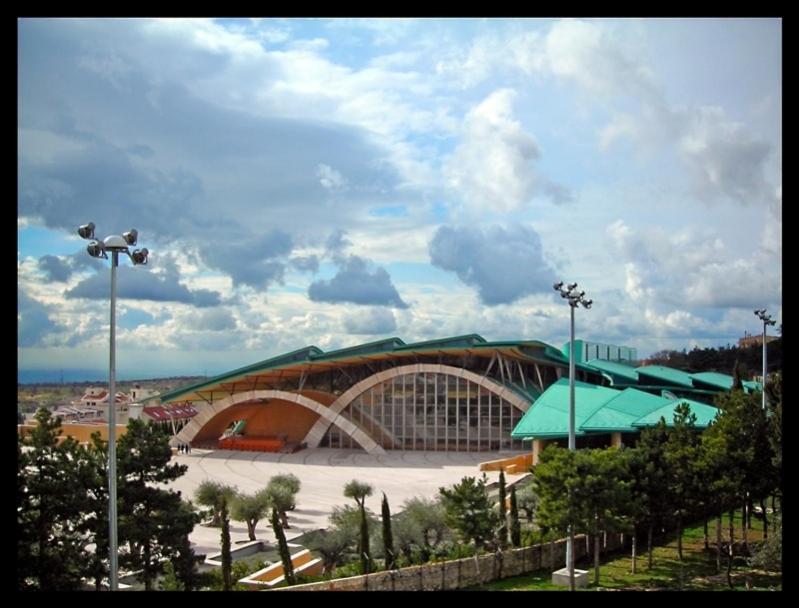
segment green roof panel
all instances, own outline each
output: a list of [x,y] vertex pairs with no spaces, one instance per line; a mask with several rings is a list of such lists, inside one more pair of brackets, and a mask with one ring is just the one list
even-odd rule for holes
[[[513,438],[567,436],[569,428],[569,382],[567,378],[562,378],[553,384],[537,399],[515,427],[511,434]],[[581,382],[575,380],[575,425],[577,434],[584,434],[580,429],[583,421],[587,419],[605,403],[619,394],[617,390]]]
[[638,373],[634,367],[620,363],[598,359],[592,359],[586,363],[612,376],[614,382],[618,382],[626,384],[634,383],[638,383]]
[[674,411],[680,403],[687,403],[690,407],[692,413],[696,415],[697,419],[695,424],[696,428],[706,428],[715,418],[718,412],[717,408],[702,403],[687,399],[682,398],[677,400],[671,400],[662,407],[655,410],[633,422],[632,426],[636,427],[653,426],[657,425],[661,417],[665,418],[667,426],[673,426]]
[[582,423],[581,429],[585,431],[619,431],[628,432],[636,430],[630,426],[640,418],[667,405],[670,400],[632,388],[627,388],[618,395],[607,402],[593,414]]
[[[690,388],[694,387],[691,374],[683,371],[663,366],[655,365],[643,366],[635,369],[639,376],[639,382],[643,385],[655,384],[665,382],[669,384]],[[658,382],[651,382],[652,378]]]
[[695,385],[699,388],[704,388],[708,386],[712,388],[724,390],[729,390],[732,388],[734,379],[730,375],[714,372],[701,372],[692,374],[691,375]]

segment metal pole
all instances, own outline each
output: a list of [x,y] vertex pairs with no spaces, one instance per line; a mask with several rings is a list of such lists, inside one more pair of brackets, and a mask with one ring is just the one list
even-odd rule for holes
[[[574,314],[575,306],[570,303],[570,338],[569,361],[569,430],[568,447],[569,451],[575,451],[576,447],[575,426],[575,345]],[[569,578],[570,590],[574,591],[574,531],[573,526],[569,526],[567,545],[567,567],[569,571]]]
[[116,468],[116,441],[115,366],[115,315],[116,293],[116,270],[118,263],[118,253],[115,249],[112,253],[111,278],[110,340],[110,350],[108,410],[109,429],[108,436],[108,466],[109,508],[109,547],[110,569],[109,583],[111,591],[116,591],[118,587],[117,519],[117,491]]
[[764,318],[763,330],[762,359],[763,366],[762,385],[762,407],[765,411],[766,405],[766,385],[767,363],[766,330],[767,332],[767,322]]

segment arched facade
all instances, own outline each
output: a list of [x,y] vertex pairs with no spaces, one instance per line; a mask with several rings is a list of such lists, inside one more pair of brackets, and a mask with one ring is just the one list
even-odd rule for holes
[[328,418],[320,419],[304,439],[309,447],[356,447],[337,421],[349,421],[365,431],[374,441],[385,449],[453,451],[489,451],[523,449],[521,442],[510,437],[510,432],[529,407],[529,403],[493,380],[465,369],[435,364],[417,364],[397,367],[377,373],[361,381],[340,396],[330,407],[331,413],[337,415],[331,426]]
[[[488,342],[476,333],[437,340],[407,344],[397,337],[327,352],[310,345],[164,394],[162,402],[189,402],[201,412],[179,435],[179,440],[212,446],[221,439],[228,447],[236,444],[222,434],[241,437],[241,445],[264,445],[274,439],[287,449],[325,447],[361,448],[371,453],[393,450],[476,451],[525,450],[525,446],[510,433],[538,397],[568,370],[568,359],[560,350],[535,340]],[[578,379],[599,384],[607,382],[599,370],[577,363]]]
[[356,446],[360,446],[369,453],[383,453],[384,449],[353,423],[345,419],[336,420],[330,409],[321,403],[301,394],[275,390],[254,390],[237,393],[208,406],[196,416],[176,435],[174,443],[192,443],[212,421],[227,410],[241,404],[275,399],[292,403],[315,412],[319,417],[331,423],[335,421],[337,426]]

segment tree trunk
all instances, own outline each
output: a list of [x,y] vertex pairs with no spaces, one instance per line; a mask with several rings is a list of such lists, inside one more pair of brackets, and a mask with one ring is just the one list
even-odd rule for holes
[[637,536],[637,532],[638,531],[634,530],[632,536],[631,542],[632,548],[632,574],[636,574],[636,562]]
[[747,522],[748,518],[747,514],[748,506],[745,500],[743,507],[743,511],[742,518],[743,516],[742,525],[742,538],[744,551],[744,555],[748,554],[748,543]]
[[731,570],[733,559],[733,543],[731,542],[729,546],[728,555],[727,569],[726,573],[728,585],[729,585],[730,589],[734,589],[731,577]]
[[682,545],[682,517],[681,515],[677,517],[677,549],[679,561],[682,562],[683,560]]
[[766,509],[766,498],[761,498],[759,502],[763,516],[763,536],[764,540],[768,538],[768,519]]
[[648,560],[648,569],[651,570],[653,562],[653,549],[652,545],[654,525],[651,521],[648,528],[647,542]]
[[704,544],[704,549],[707,550],[709,549],[709,540],[708,525],[709,517],[706,516],[704,520],[703,526]]
[[734,511],[730,510],[728,513],[729,523],[729,539],[731,546],[734,542]]
[[256,523],[251,520],[247,520],[246,523],[248,532],[249,540],[252,541],[256,541],[255,530]]
[[594,542],[594,584],[598,586],[599,585],[600,567],[600,538],[599,534],[596,534]]
[[722,543],[722,529],[723,525],[722,518],[722,514],[723,513],[719,512],[716,523],[716,541],[717,549],[716,562],[717,572],[721,573],[721,565]]

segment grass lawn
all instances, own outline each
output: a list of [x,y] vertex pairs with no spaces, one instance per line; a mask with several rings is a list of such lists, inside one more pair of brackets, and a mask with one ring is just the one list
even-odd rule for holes
[[[629,553],[621,553],[605,556],[600,566],[600,586],[593,585],[593,568],[586,559],[577,564],[579,568],[589,570],[589,590],[729,590],[726,575],[726,559],[722,556],[722,573],[716,571],[715,520],[709,523],[710,550],[704,550],[703,529],[701,524],[684,530],[683,539],[683,563],[678,560],[676,538],[669,539],[666,543],[653,548],[653,569],[647,568],[646,544],[645,539],[639,539],[639,555],[635,576],[631,572],[631,559]],[[738,590],[752,589],[767,590],[781,590],[781,574],[756,570],[747,566],[745,558],[734,559],[731,575],[734,588]],[[550,570],[542,570],[530,574],[501,580],[476,588],[488,590],[569,590],[552,584]],[[748,541],[762,540],[762,521],[753,519],[753,529],[748,531]],[[736,541],[741,539],[741,526],[740,513],[736,513],[735,524]],[[723,523],[723,530],[726,536],[729,526],[726,514]]]

